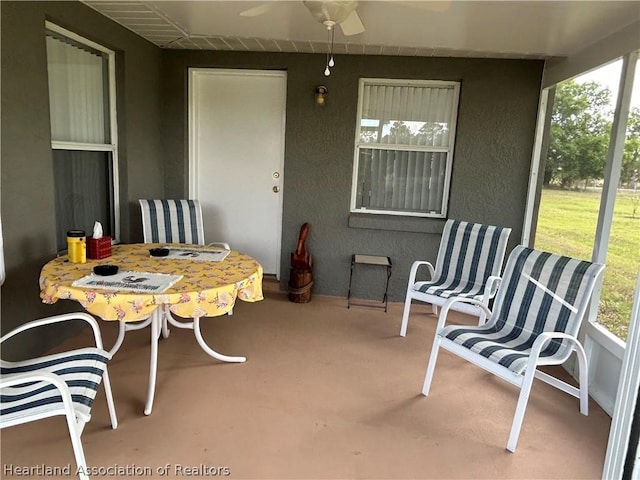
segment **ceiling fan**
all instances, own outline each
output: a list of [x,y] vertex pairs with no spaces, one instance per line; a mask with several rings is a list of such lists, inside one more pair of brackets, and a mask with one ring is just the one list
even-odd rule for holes
[[[352,0],[303,0],[303,4],[310,12],[313,18],[327,28],[328,39],[327,40],[328,49],[327,56],[327,63],[324,73],[325,77],[330,75],[330,68],[335,65],[333,54],[334,35],[335,31],[334,27],[339,24],[345,36],[358,35],[366,30],[356,11],[358,5],[358,1]],[[264,14],[280,2],[268,2],[240,12],[240,16],[252,17]]]
[[[356,11],[358,5],[358,1],[352,0],[303,0],[303,4],[310,12],[313,18],[327,27],[328,30],[332,30],[335,25],[340,25],[342,31],[345,36],[350,36],[360,34],[366,30]],[[271,1],[240,12],[240,16],[253,17],[262,15],[281,3]]]
[[[324,73],[325,77],[330,75],[330,70],[335,64],[333,53],[335,26],[339,24],[345,36],[358,35],[366,30],[356,11],[358,5],[358,1],[352,0],[303,0],[303,4],[310,12],[313,18],[327,28],[328,39],[327,40],[328,49],[327,56],[327,63]],[[265,13],[280,2],[268,2],[240,12],[240,16],[253,17]]]

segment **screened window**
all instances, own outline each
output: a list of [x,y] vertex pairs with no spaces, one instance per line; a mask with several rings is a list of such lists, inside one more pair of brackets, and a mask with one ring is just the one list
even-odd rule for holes
[[359,87],[358,122],[356,135],[354,169],[351,208],[352,212],[445,218],[447,204],[452,162],[459,91],[459,82],[361,79]]
[[66,249],[66,231],[73,229],[84,229],[89,236],[96,220],[102,224],[105,235],[118,239],[117,143],[116,139],[114,53],[103,47],[47,22],[46,37],[52,144],[57,238],[57,248],[59,252]]

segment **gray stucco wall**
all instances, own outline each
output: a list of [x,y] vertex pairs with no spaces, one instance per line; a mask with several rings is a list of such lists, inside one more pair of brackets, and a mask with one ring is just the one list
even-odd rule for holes
[[[391,301],[403,301],[410,265],[416,259],[435,260],[444,221],[384,216],[350,215],[349,211],[356,119],[358,83],[360,77],[447,80],[461,81],[458,123],[448,217],[513,227],[509,250],[520,241],[543,65],[540,61],[366,56],[338,56],[331,77],[323,77],[325,55],[218,52],[166,51],[163,72],[163,95],[165,102],[163,133],[166,151],[166,193],[170,196],[184,196],[188,193],[187,74],[189,67],[276,69],[287,71],[287,99],[284,179],[281,286],[285,290],[289,279],[290,253],[295,250],[300,225],[308,221],[311,227],[307,247],[314,257],[314,293],[339,296],[347,295],[351,253],[389,255],[394,263],[389,289]],[[354,281],[354,295],[382,298],[383,272],[365,269]],[[321,108],[314,106],[313,95],[316,84],[328,87],[327,105]]]
[[[2,289],[1,322],[2,333],[35,318],[78,309],[76,302],[59,302],[54,306],[42,304],[39,295],[38,277],[42,265],[56,256],[54,191],[51,146],[45,38],[45,19],[116,51],[117,59],[117,79],[121,224],[121,240],[130,242],[130,224],[140,224],[137,199],[146,196],[160,196],[164,194],[160,132],[160,84],[161,50],[78,2],[13,2],[1,1],[1,15],[1,202],[7,277]],[[45,350],[59,341],[67,332],[56,329],[39,336],[24,335],[16,342],[3,347],[3,356],[13,351],[36,352]]]

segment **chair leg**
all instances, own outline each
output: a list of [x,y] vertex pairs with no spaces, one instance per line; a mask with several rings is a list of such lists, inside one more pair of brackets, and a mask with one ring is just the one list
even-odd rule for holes
[[586,416],[588,415],[588,387],[589,383],[588,376],[588,363],[585,351],[580,344],[576,342],[575,347],[576,356],[578,360],[579,372],[579,384],[580,406],[580,413]]
[[112,393],[110,381],[108,373],[106,366],[103,375],[103,384],[105,392],[112,428],[116,429],[118,425],[117,414],[116,416],[115,405]]
[[430,389],[431,384],[433,377],[436,363],[440,346],[441,341],[441,337],[439,335],[435,335],[434,341],[432,347],[428,365],[422,390],[422,395],[428,396]]
[[411,296],[410,291],[407,291],[405,302],[400,333],[400,336],[406,336],[407,329],[408,325],[409,316],[412,300]]
[[74,455],[76,462],[78,475],[81,480],[89,480],[89,477],[87,473],[87,466],[83,448],[81,438],[81,429],[77,423],[74,412],[66,408],[66,419],[72,444]]
[[535,364],[530,364],[528,367],[523,379],[518,400],[510,433],[507,444],[507,450],[513,453],[516,448],[519,436],[531,389],[536,369]]

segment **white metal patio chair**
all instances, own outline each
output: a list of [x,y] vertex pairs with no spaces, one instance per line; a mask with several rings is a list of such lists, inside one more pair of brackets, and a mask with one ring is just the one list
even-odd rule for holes
[[[181,243],[205,245],[203,217],[201,204],[198,200],[184,199],[175,200],[159,199],[152,200],[140,199],[143,228],[144,243]],[[169,323],[179,328],[193,329],[198,342],[207,353],[215,358],[236,361],[234,357],[226,357],[212,350],[206,345],[200,331],[198,319],[193,322],[181,322],[175,319],[171,313],[169,304],[164,304],[163,309],[162,334],[166,339],[170,333],[168,327]],[[119,340],[124,336],[123,330],[135,330],[147,326],[149,322],[145,321],[140,324],[121,324],[121,334]],[[230,245],[225,242],[213,242],[206,245],[220,247],[230,251]],[[234,310],[230,310],[227,315],[232,315]]]
[[[603,265],[519,246],[510,253],[492,311],[480,300],[464,298],[451,298],[443,306],[438,321],[422,392],[425,396],[429,394],[439,349],[443,348],[520,388],[520,392],[506,449],[515,452],[533,379],[537,378],[567,393],[580,399],[580,413],[588,415],[588,376],[586,355],[577,337],[578,332],[596,282],[604,270]],[[448,314],[455,304],[464,302],[477,305],[489,315],[487,323],[480,326],[445,326]],[[579,368],[579,388],[575,387],[547,373],[538,370],[538,366],[559,365],[565,362],[572,352],[576,352]]]
[[[480,300],[486,307],[495,295],[500,281],[499,277],[504,260],[508,239],[511,232],[510,228],[479,224],[450,219],[445,224],[440,244],[435,267],[428,261],[419,260],[414,262],[410,271],[402,321],[400,335],[406,336],[412,300],[433,304],[433,314],[437,314],[437,308],[445,303],[449,298],[460,296]],[[474,305],[462,304],[451,307],[455,310],[479,317],[479,324],[484,323],[485,317],[484,311]],[[430,275],[430,281],[415,281],[420,266],[426,266]]]
[[84,427],[91,417],[91,409],[101,380],[104,386],[112,428],[117,428],[117,418],[106,364],[111,357],[103,348],[98,322],[87,313],[70,313],[32,321],[18,327],[0,338],[0,344],[20,333],[40,326],[74,320],[83,320],[91,326],[94,335],[95,347],[86,347],[15,362],[0,360],[0,429],[58,415],[65,415],[80,479],[89,479],[81,438]]

